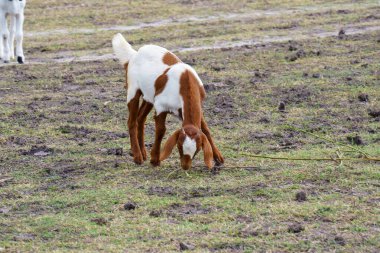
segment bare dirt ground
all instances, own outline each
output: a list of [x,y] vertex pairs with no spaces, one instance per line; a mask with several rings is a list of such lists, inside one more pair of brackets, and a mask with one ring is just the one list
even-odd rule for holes
[[[163,1],[114,1],[109,4],[102,1],[48,1],[32,0],[28,2],[25,45],[27,65],[0,64],[0,252],[176,252],[182,249],[197,252],[374,252],[380,248],[379,162],[355,162],[279,161],[254,158],[248,154],[298,158],[321,157],[362,158],[364,153],[372,157],[380,157],[380,61],[380,9],[377,1]],[[123,70],[112,57],[110,41],[114,33],[122,32],[136,48],[148,43],[166,46],[197,70],[206,86],[207,94],[204,110],[217,144],[226,158],[226,167],[212,173],[203,167],[201,156],[196,161],[196,168],[186,174],[180,169],[176,153],[159,168],[134,165],[129,154],[129,138],[126,123],[127,112]],[[147,123],[147,149],[152,145],[154,134],[154,124],[151,119]],[[168,135],[181,124],[173,116],[168,123]]]

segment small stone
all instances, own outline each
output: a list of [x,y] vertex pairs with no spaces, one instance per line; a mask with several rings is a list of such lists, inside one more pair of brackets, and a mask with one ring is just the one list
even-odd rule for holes
[[261,123],[270,123],[270,119],[267,117],[263,117],[259,119],[258,122]]
[[130,210],[134,210],[138,207],[137,206],[135,203],[129,202],[124,205],[124,209],[129,211]]
[[364,93],[362,93],[358,95],[358,97],[359,101],[364,102],[369,102],[369,95]]
[[316,73],[311,76],[314,78],[320,78],[320,74],[318,73]]
[[213,70],[218,72],[224,69],[224,67],[216,66],[212,66],[212,68]]
[[350,143],[357,145],[363,145],[364,143],[359,135],[355,135],[357,136],[348,136],[347,139]]
[[115,151],[115,155],[120,156],[124,155],[123,154],[123,148],[116,148]]
[[344,29],[340,29],[339,34],[338,32],[338,37],[339,39],[343,39],[345,37],[346,33]]
[[5,214],[9,213],[10,209],[5,207],[4,208],[0,208],[0,214]]
[[297,192],[296,195],[296,201],[301,202],[303,202],[307,200],[307,197],[305,192],[301,191],[299,192]]
[[206,91],[212,91],[216,90],[216,85],[214,84],[205,84],[204,87]]
[[187,244],[186,244],[182,242],[180,242],[179,245],[181,251],[189,250],[193,250],[194,248],[194,246]]
[[368,112],[369,116],[376,118],[380,116],[380,110],[371,110]]
[[16,241],[31,241],[35,239],[35,236],[31,234],[20,234],[18,235],[13,237],[13,240]]
[[102,218],[94,218],[90,220],[92,221],[90,222],[93,222],[99,225],[106,225],[108,221],[106,219]]
[[334,241],[338,244],[342,246],[345,246],[346,244],[346,243],[344,238],[340,236],[336,236],[334,239]]
[[110,155],[122,156],[123,154],[123,148],[110,148],[112,149],[107,149],[107,154]]
[[282,112],[286,111],[285,110],[285,102],[280,102],[279,107],[278,105],[278,110]]
[[50,152],[40,151],[35,153],[34,152],[34,156],[38,156],[42,157],[50,155]]
[[298,58],[305,57],[306,56],[306,52],[305,51],[301,49],[302,50],[298,50],[296,54],[296,55]]
[[297,60],[299,58],[295,55],[291,56],[287,59],[292,62]]
[[128,134],[126,133],[125,133],[118,134],[118,137],[121,138],[127,138],[128,136]]
[[358,60],[353,60],[349,62],[352,64],[359,64],[361,62]]
[[153,217],[157,217],[161,216],[162,212],[158,210],[154,210],[150,212],[149,216]]
[[290,225],[289,224],[288,231],[290,233],[301,233],[299,232],[304,231],[304,227],[299,223],[295,223]]

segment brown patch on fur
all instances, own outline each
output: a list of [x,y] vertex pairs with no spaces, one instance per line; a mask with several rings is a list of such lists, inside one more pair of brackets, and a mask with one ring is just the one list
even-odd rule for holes
[[162,58],[164,64],[171,66],[177,63],[181,62],[181,61],[177,56],[172,53],[168,51],[164,56],[163,59]]
[[180,95],[182,96],[184,103],[183,113],[184,113],[183,125],[193,125],[200,129],[201,127],[201,118],[202,114],[201,101],[201,97],[202,93],[201,92],[200,85],[196,77],[188,69],[181,75],[180,82]]
[[176,144],[179,137],[179,135],[182,130],[180,129],[176,131],[175,131],[169,138],[166,142],[163,149],[160,154],[160,159],[158,160],[162,161],[168,158]]
[[163,74],[158,77],[155,82],[155,96],[159,95],[164,89],[168,80],[168,76],[165,74],[169,71],[170,67],[163,72]]

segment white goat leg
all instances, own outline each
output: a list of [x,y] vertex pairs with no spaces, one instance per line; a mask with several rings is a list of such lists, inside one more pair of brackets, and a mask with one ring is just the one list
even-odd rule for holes
[[24,17],[24,13],[19,13],[21,14],[16,15],[16,54],[18,63],[22,64],[25,60],[25,58],[23,50],[23,29]]
[[10,15],[9,30],[9,53],[12,60],[15,58],[15,47],[14,47],[16,28],[16,16],[12,15]]
[[4,16],[5,18],[5,12],[1,7],[0,10],[0,59],[4,59],[4,44],[3,33],[2,31],[4,30],[5,24],[3,24],[4,21],[2,17]]
[[0,24],[1,40],[3,47],[3,59],[4,63],[8,63],[10,60],[9,38],[9,31],[8,29],[6,17],[4,13],[0,13]]
[[[6,63],[7,63],[16,56],[19,63],[23,63],[25,59],[23,49],[23,33],[24,11],[25,6],[27,0],[0,0],[0,58]],[[8,29],[7,20],[8,15],[10,18],[10,26]],[[15,43],[15,38],[16,40],[16,46]]]
[[[3,59],[3,53],[4,55],[3,48],[3,41],[1,31],[0,29],[0,59]],[[1,30],[1,26],[0,28]]]
[[9,39],[10,57],[12,59],[16,58],[15,57],[14,42],[15,38],[16,26],[16,16],[14,15],[10,15],[10,22],[9,33],[10,31]]

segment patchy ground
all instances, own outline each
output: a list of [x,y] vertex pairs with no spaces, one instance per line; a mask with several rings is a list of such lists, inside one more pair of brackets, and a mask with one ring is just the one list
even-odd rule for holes
[[[379,163],[343,162],[274,161],[254,158],[245,154],[293,157],[362,157],[343,145],[349,145],[374,157],[380,157],[380,66],[378,54],[380,50],[379,9],[377,1],[272,1],[267,5],[250,1],[165,1],[158,1],[151,6],[141,1],[132,1],[128,7],[124,1],[114,1],[106,8],[103,1],[49,1],[54,5],[47,8],[46,1],[29,2],[25,44],[26,57],[36,64],[0,66],[0,252],[166,252],[184,250],[199,252],[246,252],[257,251],[294,252],[376,252],[379,247],[380,225]],[[118,25],[128,26],[165,19],[174,21],[184,16],[211,19],[173,22],[122,32],[137,46],[147,43],[154,43],[177,49],[235,43],[233,47],[223,46],[219,49],[178,50],[179,57],[195,67],[206,85],[207,99],[204,105],[206,116],[218,145],[226,159],[226,168],[211,173],[204,168],[200,154],[193,170],[187,174],[180,170],[176,153],[156,170],[148,165],[135,166],[129,153],[129,137],[126,128],[127,112],[123,70],[114,60],[107,58],[94,61],[45,64],[46,59],[58,60],[73,56],[110,54],[110,40],[115,32],[106,29]],[[148,150],[153,141],[154,126],[150,115],[146,129]],[[180,123],[173,117],[168,121],[169,135]],[[92,31],[61,32],[78,28],[78,24]],[[169,12],[158,15],[168,3],[172,4]],[[239,42],[252,40],[261,42],[238,46]],[[303,131],[334,140],[330,143]],[[353,35],[344,31],[356,28],[361,32]],[[44,31],[51,31],[43,37],[32,34]],[[227,16],[226,13],[238,13],[239,17]],[[328,36],[312,36],[326,31]],[[71,18],[62,18],[69,11]],[[45,15],[35,15],[42,9]]]

